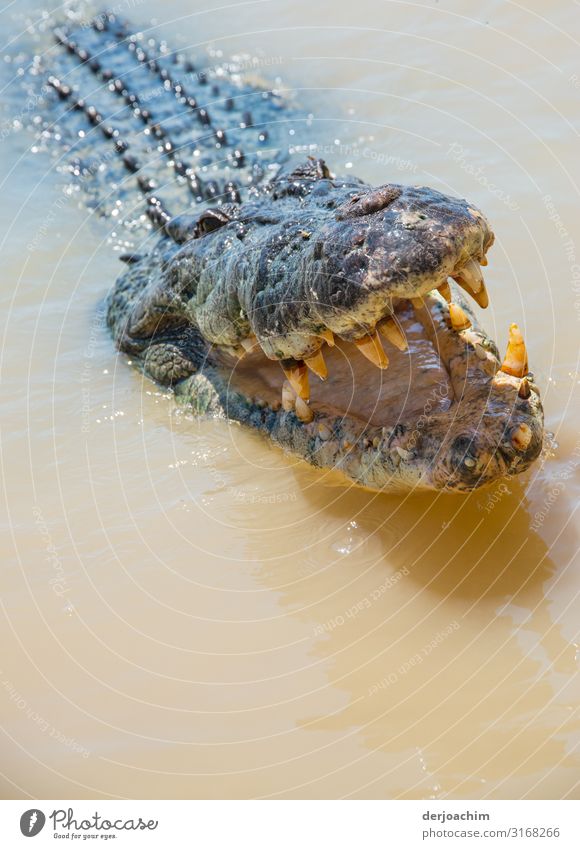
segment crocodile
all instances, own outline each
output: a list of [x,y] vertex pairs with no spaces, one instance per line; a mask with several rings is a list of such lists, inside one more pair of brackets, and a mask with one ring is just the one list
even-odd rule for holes
[[355,177],[335,175],[324,160],[314,155],[294,162],[287,149],[287,123],[309,121],[273,89],[244,82],[238,69],[221,62],[205,68],[108,11],[85,23],[71,18],[53,28],[55,46],[37,71],[45,81],[52,116],[44,117],[43,133],[68,142],[68,165],[98,209],[121,204],[149,228],[138,247],[120,256],[125,266],[107,298],[107,320],[117,347],[150,378],[172,389],[178,402],[202,415],[220,416],[252,428],[316,468],[338,470],[349,481],[376,491],[420,489],[465,492],[526,470],[542,451],[544,413],[519,326],[512,324],[504,357],[480,325],[474,307],[487,308],[489,299],[482,272],[495,237],[485,214],[465,199],[448,196],[428,187],[389,183],[374,187]]

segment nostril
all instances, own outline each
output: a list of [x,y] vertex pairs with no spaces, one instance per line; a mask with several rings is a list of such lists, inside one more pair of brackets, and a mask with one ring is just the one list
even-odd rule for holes
[[462,435],[455,438],[451,446],[450,456],[451,464],[456,471],[460,471],[463,469],[471,470],[475,468],[477,464],[477,453],[475,444],[471,436],[467,435]]

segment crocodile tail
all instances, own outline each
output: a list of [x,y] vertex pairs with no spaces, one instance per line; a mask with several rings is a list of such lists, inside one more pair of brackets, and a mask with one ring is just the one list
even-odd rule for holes
[[242,85],[227,65],[200,66],[143,31],[133,32],[130,26],[110,13],[102,13],[87,24],[72,28],[62,24],[54,28],[54,38],[60,49],[47,70],[47,85],[53,93],[51,121],[45,123],[45,131],[65,140],[68,146],[68,166],[98,210],[130,221],[132,226],[146,214],[155,227],[163,227],[171,215],[198,204],[238,203],[256,186],[275,175],[283,158],[279,114],[284,108],[276,94],[263,89]]

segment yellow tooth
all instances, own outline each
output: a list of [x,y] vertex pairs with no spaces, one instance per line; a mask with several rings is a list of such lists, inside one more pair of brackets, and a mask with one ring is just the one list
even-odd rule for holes
[[529,426],[522,422],[514,431],[511,438],[512,444],[515,449],[522,452],[526,451],[532,438],[532,432]]
[[301,398],[305,400],[309,400],[309,387],[308,372],[305,365],[299,365],[288,369],[283,369],[286,376],[296,394]]
[[311,422],[314,417],[313,412],[306,402],[306,401],[299,397],[297,397],[295,405],[295,411],[297,416],[302,422],[306,423]]
[[246,352],[244,348],[235,346],[229,346],[225,349],[229,355],[238,359],[240,359],[244,356]]
[[472,297],[481,308],[485,309],[489,304],[489,297],[482,277],[481,282],[473,284],[471,281],[472,278],[468,279],[460,273],[453,275],[453,278],[458,285]]
[[452,298],[450,287],[447,281],[443,283],[438,287],[437,286],[437,291],[441,294],[448,303],[450,303]]
[[246,352],[251,352],[256,345],[257,341],[255,334],[249,337],[240,341],[241,346],[243,347]]
[[310,357],[305,359],[304,361],[308,368],[316,374],[321,379],[325,381],[328,375],[328,370],[322,353],[320,350]]
[[419,298],[413,297],[411,298],[410,299],[412,304],[415,309],[420,309],[424,307],[424,303],[423,298]]
[[484,283],[483,283],[480,290],[476,293],[472,293],[472,296],[476,302],[482,309],[486,309],[489,304],[489,298],[487,290]]
[[387,356],[383,348],[379,337],[376,331],[375,332],[354,341],[360,351],[366,358],[380,369],[384,369],[388,367],[389,361]]
[[520,384],[518,391],[518,396],[524,400],[530,398],[531,391],[528,378],[527,377],[523,377]]
[[459,275],[467,285],[474,293],[479,292],[484,282],[482,273],[479,264],[473,259],[469,259],[467,263],[460,270]]
[[485,267],[488,265],[488,261],[486,256],[484,255],[483,254],[481,258],[479,261],[481,266]]
[[393,318],[386,318],[378,327],[380,332],[387,340],[401,351],[405,351],[407,348],[407,342],[402,331]]
[[515,377],[523,377],[528,371],[528,361],[526,347],[520,330],[517,324],[513,323],[509,329],[509,341],[505,357],[500,370]]
[[329,346],[333,347],[335,344],[334,334],[329,328],[319,333],[319,336],[325,340]]
[[296,401],[296,394],[289,381],[285,380],[283,384],[282,391],[282,406],[285,411],[290,411],[294,410]]
[[463,310],[459,305],[450,302],[449,307],[449,312],[452,328],[456,331],[460,331],[471,327],[471,322]]

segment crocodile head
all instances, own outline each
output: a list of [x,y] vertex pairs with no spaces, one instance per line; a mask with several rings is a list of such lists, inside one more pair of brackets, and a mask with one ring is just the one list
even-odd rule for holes
[[245,203],[216,207],[163,222],[163,236],[153,251],[130,265],[110,297],[109,318],[120,348],[140,357],[147,373],[175,387],[177,394],[200,410],[218,412],[267,433],[270,438],[315,466],[340,470],[355,483],[376,489],[426,488],[465,491],[526,469],[542,450],[543,416],[538,391],[528,370],[525,346],[518,328],[512,324],[507,354],[502,362],[494,342],[479,328],[465,293],[484,309],[489,301],[480,268],[494,239],[484,215],[465,200],[449,197],[431,189],[390,184],[373,188],[354,180],[333,178],[322,161],[315,161],[273,181],[264,189],[254,191]]

